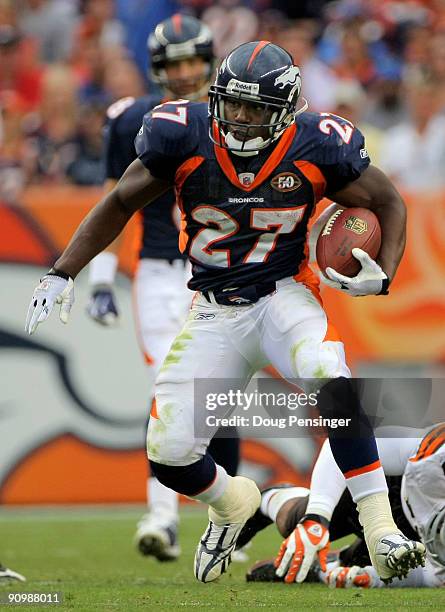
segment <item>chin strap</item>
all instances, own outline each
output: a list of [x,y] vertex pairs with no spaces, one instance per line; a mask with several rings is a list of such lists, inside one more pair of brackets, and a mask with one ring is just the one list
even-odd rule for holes
[[[261,137],[259,137],[242,142],[236,139],[230,131],[225,136],[225,141],[228,147],[233,154],[243,157],[247,157],[251,156],[258,155],[259,151],[267,146],[266,141]],[[243,148],[241,151],[241,146]]]

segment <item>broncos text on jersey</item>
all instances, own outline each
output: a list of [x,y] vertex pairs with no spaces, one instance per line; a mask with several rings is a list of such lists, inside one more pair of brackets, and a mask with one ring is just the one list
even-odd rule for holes
[[273,281],[302,273],[307,265],[307,251],[306,242],[308,223],[318,201],[327,193],[333,193],[357,178],[369,164],[362,134],[348,120],[326,113],[302,113],[272,146],[252,157],[238,157],[212,143],[208,135],[209,123],[206,104],[178,101],[159,106],[146,116],[135,143],[140,160],[154,176],[174,182],[182,215],[179,250],[188,254],[193,266],[193,276],[188,287],[197,290],[218,290]]
[[[149,95],[136,99],[129,97],[119,100],[110,106],[107,112],[107,122],[105,128],[105,144],[106,178],[119,180],[127,168],[137,157],[134,140],[142,124],[144,115],[161,103],[161,97]],[[142,241],[139,251],[139,258],[156,258],[172,260],[183,258],[178,248],[178,225],[175,221],[175,198],[174,191],[172,190],[164,194],[149,206],[143,209],[140,214],[142,226]]]

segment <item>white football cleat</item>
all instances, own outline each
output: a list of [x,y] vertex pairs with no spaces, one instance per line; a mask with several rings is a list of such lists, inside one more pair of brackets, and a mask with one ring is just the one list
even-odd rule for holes
[[203,582],[210,582],[216,579],[226,571],[231,561],[231,556],[236,546],[237,540],[247,520],[255,513],[261,502],[261,495],[256,485],[252,480],[242,477],[233,477],[230,481],[230,492],[228,491],[226,496],[227,502],[226,510],[218,512],[213,508],[209,507],[209,524],[198,545],[195,556],[195,564],[194,569],[196,578]]
[[391,583],[394,577],[401,579],[407,576],[408,572],[418,566],[425,566],[425,547],[421,542],[415,541],[409,539],[401,533],[397,533],[384,536],[379,539],[375,547],[375,554],[370,557],[375,569],[384,583]]
[[22,575],[4,566],[0,563],[0,582],[8,580],[15,580],[23,582],[27,581],[26,580],[26,578]]
[[197,579],[203,582],[211,582],[217,578],[226,571],[231,561],[231,555],[235,548],[237,539],[245,523],[236,523],[219,526],[210,521],[209,522],[207,529],[203,535],[198,546],[195,557],[195,575]]
[[179,557],[181,550],[178,541],[178,533],[177,522],[173,520],[166,521],[165,519],[149,513],[143,516],[138,525],[134,540],[136,546],[141,554],[145,556],[153,556],[160,561],[170,561],[175,560]]

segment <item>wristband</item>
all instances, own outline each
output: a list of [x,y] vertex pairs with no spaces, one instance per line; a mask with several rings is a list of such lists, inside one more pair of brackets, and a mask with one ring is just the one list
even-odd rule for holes
[[386,278],[382,280],[382,286],[381,291],[377,294],[380,295],[388,295],[389,293],[389,280],[387,276]]
[[57,268],[53,267],[47,272],[46,276],[47,275],[52,275],[60,277],[68,281],[69,280],[71,279],[71,276],[68,274]]
[[328,529],[329,529],[330,522],[323,516],[318,514],[311,513],[307,513],[309,514],[305,514],[300,520],[299,523],[303,523],[304,521],[309,520],[316,522],[320,524],[324,527]]

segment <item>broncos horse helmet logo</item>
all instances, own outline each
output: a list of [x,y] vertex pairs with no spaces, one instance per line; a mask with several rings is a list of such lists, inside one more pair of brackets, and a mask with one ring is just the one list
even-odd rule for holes
[[296,66],[290,66],[289,68],[275,79],[274,85],[280,87],[278,88],[283,89],[287,86],[294,86],[298,84],[300,80],[300,69]]

